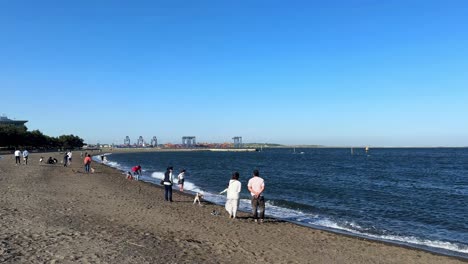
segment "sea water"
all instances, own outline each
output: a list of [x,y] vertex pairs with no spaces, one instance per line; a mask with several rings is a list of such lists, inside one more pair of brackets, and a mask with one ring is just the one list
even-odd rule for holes
[[232,172],[239,171],[242,184],[240,209],[246,211],[251,209],[247,187],[247,183],[254,169],[258,169],[265,180],[266,215],[308,226],[321,228],[369,238],[403,244],[428,250],[468,258],[468,148],[372,149],[367,153],[362,149],[336,149],[312,148],[308,149],[266,149],[260,152],[155,152],[111,154],[106,157],[108,165],[127,172],[133,165],[142,165],[143,175],[140,180],[158,184],[167,166],[173,166],[175,177],[181,168],[187,170],[185,185],[186,190],[204,193],[205,199],[218,204],[224,204],[225,196],[217,194],[226,188]]

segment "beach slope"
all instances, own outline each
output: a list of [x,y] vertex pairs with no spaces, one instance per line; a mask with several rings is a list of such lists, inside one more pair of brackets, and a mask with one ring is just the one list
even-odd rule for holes
[[[193,197],[174,192],[174,203],[163,202],[163,191],[160,187],[140,182],[126,180],[120,171],[94,163],[95,174],[84,174],[79,155],[75,154],[73,164],[69,167],[39,163],[39,156],[53,156],[61,161],[63,153],[32,154],[28,165],[15,166],[13,155],[4,156],[0,161],[0,262],[13,263],[241,263],[432,263],[462,263],[462,260],[398,246],[330,233],[272,219],[262,224],[256,224],[244,213],[240,213],[240,219],[229,220],[223,207],[206,203],[201,206],[193,205]],[[221,215],[211,215],[212,210],[219,211]]]

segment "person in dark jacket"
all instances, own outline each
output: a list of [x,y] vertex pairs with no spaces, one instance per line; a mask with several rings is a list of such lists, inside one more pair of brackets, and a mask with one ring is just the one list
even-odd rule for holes
[[165,188],[165,194],[164,192],[165,197],[165,201],[168,201],[173,202],[172,197],[172,193],[173,175],[173,167],[168,167],[164,175],[164,179],[163,184]]
[[69,159],[68,153],[65,153],[64,158],[63,156],[63,161],[64,167],[67,167]]

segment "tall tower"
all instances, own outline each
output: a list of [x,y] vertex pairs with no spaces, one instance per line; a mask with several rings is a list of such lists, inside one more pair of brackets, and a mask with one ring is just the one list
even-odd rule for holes
[[195,146],[196,144],[196,139],[195,141],[196,137],[194,136],[185,136],[183,137],[182,138],[182,145],[186,148],[191,148]]
[[138,139],[137,144],[137,146],[144,146],[144,140],[142,136],[141,135]]
[[237,136],[232,138],[234,142],[234,148],[242,148],[242,137]]
[[157,141],[157,137],[156,136],[152,136],[154,137],[151,139],[151,144],[153,147],[157,147],[158,143]]
[[130,140],[129,136],[125,136],[127,137],[124,139],[124,145],[129,146],[130,144]]

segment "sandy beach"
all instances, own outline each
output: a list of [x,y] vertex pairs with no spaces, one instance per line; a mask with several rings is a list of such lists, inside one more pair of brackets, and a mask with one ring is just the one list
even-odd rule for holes
[[[73,163],[68,168],[60,164],[50,165],[38,161],[40,156],[62,159],[63,154],[57,153],[31,154],[28,165],[15,166],[13,155],[3,155],[0,162],[0,262],[5,263],[467,263],[462,259],[438,255],[420,250],[347,236],[300,226],[270,218],[263,224],[254,223],[248,214],[240,212],[238,219],[230,220],[222,206],[205,203],[201,206],[194,205],[192,196],[174,191],[174,203],[163,202],[163,188],[140,182],[126,180],[122,172],[93,162],[94,174],[85,174],[79,152],[74,152]],[[212,210],[218,211],[221,215],[211,215]]]

